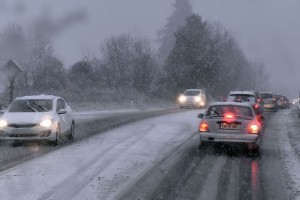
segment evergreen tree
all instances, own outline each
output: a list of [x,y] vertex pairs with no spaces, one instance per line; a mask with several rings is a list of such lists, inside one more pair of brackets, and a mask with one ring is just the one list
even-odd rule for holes
[[204,22],[200,16],[193,14],[187,18],[186,25],[179,29],[175,34],[176,40],[175,45],[170,54],[166,62],[165,71],[167,83],[169,90],[173,95],[188,88],[209,88],[214,91],[218,86],[217,74],[220,67],[219,51],[215,46],[214,42],[211,38],[209,30],[206,22]]
[[190,0],[176,0],[174,4],[173,3],[174,11],[172,14],[168,19],[166,25],[159,31],[158,32],[158,41],[160,44],[160,46],[158,50],[158,60],[159,64],[163,64],[171,51],[175,43],[175,35],[174,35],[178,28],[184,25],[185,23],[186,17],[187,17],[192,14],[192,7],[189,1]]

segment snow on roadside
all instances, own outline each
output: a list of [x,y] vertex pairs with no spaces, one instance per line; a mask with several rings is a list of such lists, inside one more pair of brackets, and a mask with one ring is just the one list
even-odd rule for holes
[[[290,142],[290,140],[288,136],[288,132],[294,132],[296,131],[294,127],[289,125],[291,125],[291,120],[289,115],[290,111],[291,110],[286,110],[285,112],[281,112],[281,114],[285,116],[276,115],[281,117],[277,121],[277,122],[282,124],[282,129],[278,130],[277,135],[277,139],[279,144],[280,154],[280,159],[281,157],[283,167],[287,182],[288,186],[287,188],[289,192],[290,196],[290,198],[296,200],[300,200],[300,161],[295,151]],[[288,130],[285,128],[289,126]]]
[[198,123],[197,114],[201,112],[199,110],[180,113],[171,114],[140,121],[113,130],[70,145],[51,152],[41,157],[31,160],[0,173],[0,186],[2,190],[0,194],[0,199],[98,199],[109,199],[128,184],[154,164],[173,148],[179,145],[189,137],[197,130]]
[[132,113],[146,111],[159,111],[168,110],[177,107],[171,107],[169,108],[149,108],[145,110],[135,109],[128,109],[112,110],[94,111],[78,111],[80,112],[75,111],[74,114],[75,120],[87,120],[100,117],[108,116],[117,114]]

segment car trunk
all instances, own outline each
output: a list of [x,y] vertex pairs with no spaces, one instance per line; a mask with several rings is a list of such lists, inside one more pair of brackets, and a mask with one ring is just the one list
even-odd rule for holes
[[212,119],[207,119],[207,122],[209,126],[209,131],[213,133],[220,133],[220,134],[224,133],[224,134],[228,133],[233,134],[231,133],[242,134],[247,134],[247,127],[251,120],[247,120],[235,119],[229,120],[222,118],[214,118]]

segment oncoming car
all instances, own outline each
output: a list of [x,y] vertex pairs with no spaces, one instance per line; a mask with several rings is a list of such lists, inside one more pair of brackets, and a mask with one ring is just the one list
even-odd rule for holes
[[[259,153],[259,147],[261,130],[261,126],[259,122],[258,118],[250,104],[245,103],[225,102],[218,102],[216,103],[212,103],[208,108],[205,114],[199,114],[198,117],[202,119],[199,125],[200,141],[200,147],[205,145],[205,143],[212,142],[239,143],[246,144],[249,150],[255,153]],[[263,116],[259,116],[261,119],[259,120],[263,120]]]
[[207,98],[204,90],[198,89],[187,89],[189,90],[185,90],[185,92],[179,96],[178,100],[180,105],[180,108],[188,107],[192,107],[201,108],[205,107],[207,103]]
[[72,110],[65,100],[57,96],[45,95],[38,95],[36,96],[28,96],[16,98],[3,113],[3,114],[0,118],[0,140],[14,140],[18,141],[41,140],[45,140],[55,145],[58,144],[62,136],[66,136],[70,140],[74,139],[75,128],[75,124]]

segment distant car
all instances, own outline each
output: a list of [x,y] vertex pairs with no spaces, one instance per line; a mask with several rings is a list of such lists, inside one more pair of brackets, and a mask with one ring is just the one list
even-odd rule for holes
[[282,109],[287,108],[288,108],[290,107],[290,103],[288,98],[285,96],[281,95],[277,95],[276,97],[277,103],[279,108],[284,108]]
[[[205,114],[199,114],[198,117],[202,119],[199,125],[200,139],[200,147],[205,146],[205,143],[211,142],[215,142],[236,143],[241,143],[246,144],[248,149],[255,153],[259,153],[260,138],[261,130],[262,130],[261,125],[259,121],[263,120],[263,116],[262,116],[257,116],[252,107],[252,106],[247,103],[229,102],[217,102],[211,104],[208,108]],[[257,119],[259,117],[262,119]]]
[[264,109],[267,110],[271,110],[276,111],[278,110],[278,106],[275,94],[274,94],[270,92],[260,92],[261,96],[264,101]]
[[201,89],[187,89],[189,90],[185,90],[184,93],[179,96],[178,100],[180,107],[180,108],[191,107],[202,108],[206,106],[207,104],[207,97],[205,91]]
[[0,111],[4,114],[0,118],[0,140],[14,140],[19,141],[40,140],[44,140],[48,141],[52,144],[58,144],[62,136],[66,136],[70,140],[74,139],[75,129],[75,124],[73,112],[69,105],[60,97],[48,95],[38,95],[36,96],[27,96],[16,98],[5,111]]
[[253,108],[256,114],[263,115],[264,111],[264,102],[259,92],[253,91],[231,91],[228,96],[226,101],[229,102],[242,102],[249,103]]

